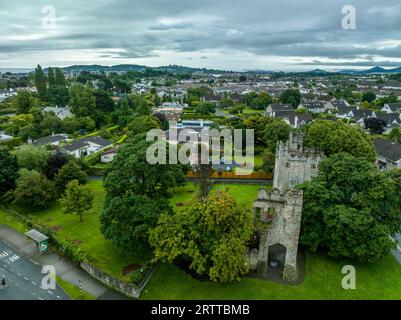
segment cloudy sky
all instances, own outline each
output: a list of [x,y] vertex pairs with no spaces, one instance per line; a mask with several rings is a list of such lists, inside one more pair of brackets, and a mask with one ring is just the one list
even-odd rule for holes
[[[39,63],[43,66],[64,66],[74,64],[102,64],[107,65],[131,63],[155,66],[173,64],[234,70],[262,69],[267,70],[307,70],[316,68],[333,69],[373,66],[401,66],[401,0],[245,0],[86,0],[0,0],[0,68],[30,68]],[[353,5],[356,10],[356,30],[346,30],[342,28],[342,8],[346,5]]]

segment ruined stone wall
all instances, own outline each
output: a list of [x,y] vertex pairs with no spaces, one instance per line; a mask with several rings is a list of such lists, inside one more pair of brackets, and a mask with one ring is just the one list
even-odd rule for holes
[[322,154],[314,150],[303,146],[303,135],[296,133],[292,133],[289,140],[286,143],[280,142],[277,147],[273,187],[281,191],[295,188],[297,185],[309,180],[316,176],[318,172],[318,165],[322,158]]
[[297,185],[309,180],[318,174],[318,166],[323,157],[321,153],[309,148],[304,148],[302,134],[296,133],[292,133],[289,140],[286,143],[280,142],[277,148],[276,157],[273,186],[273,190],[269,193],[263,188],[259,191],[258,198],[254,203],[254,210],[260,214],[255,216],[256,221],[256,218],[269,223],[264,230],[260,231],[259,249],[249,252],[250,264],[251,268],[256,268],[259,275],[266,277],[268,270],[269,248],[274,245],[280,245],[286,248],[283,275],[284,280],[294,280],[298,278],[297,267],[297,257],[302,213],[303,195],[303,191],[294,189]]

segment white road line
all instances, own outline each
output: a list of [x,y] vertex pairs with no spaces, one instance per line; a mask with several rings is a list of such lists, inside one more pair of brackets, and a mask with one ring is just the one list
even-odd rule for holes
[[25,277],[23,278],[28,281],[29,281],[29,279]]
[[45,300],[43,298],[39,297],[38,298],[38,299],[43,300]]
[[396,248],[399,249],[397,250],[401,252],[401,248],[399,244],[398,245],[398,241],[397,241],[393,238],[390,236],[390,239],[394,242],[396,243]]
[[49,293],[53,295],[53,292],[49,291],[46,291]]
[[36,286],[38,284],[36,282],[32,281],[31,282],[32,284]]
[[56,297],[59,299],[61,299],[61,297],[57,295]]

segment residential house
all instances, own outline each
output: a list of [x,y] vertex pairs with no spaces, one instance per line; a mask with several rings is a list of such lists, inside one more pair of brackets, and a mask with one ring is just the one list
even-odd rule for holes
[[349,118],[354,120],[359,126],[364,127],[365,125],[365,119],[373,117],[376,117],[376,115],[374,111],[366,109],[352,109],[349,114]]
[[202,99],[202,101],[207,102],[216,103],[220,101],[224,96],[225,95],[219,94],[207,94],[209,95],[205,95]]
[[14,95],[16,95],[16,92],[11,90],[0,90],[0,102],[1,102],[6,99]]
[[327,111],[325,110],[328,110],[324,104],[322,102],[318,101],[304,101],[299,104],[298,109],[305,109],[313,113],[323,113]]
[[340,108],[346,108],[350,107],[349,103],[347,101],[343,100],[338,100],[334,101],[330,101],[329,103],[331,104],[333,108],[338,110]]
[[294,111],[294,107],[290,104],[270,104],[266,109],[266,114],[271,117],[274,117],[276,112],[281,112],[285,111],[289,112],[290,111]]
[[394,113],[401,112],[401,103],[386,103],[388,104],[384,104],[383,108],[381,110],[382,112],[389,113]]
[[13,139],[13,137],[4,133],[5,132],[0,132],[0,142],[5,142]]
[[351,119],[352,117],[350,113],[352,110],[356,110],[354,108],[346,106],[340,106],[336,108],[337,110],[337,112],[336,117],[342,119]]
[[285,122],[293,128],[299,128],[304,125],[308,124],[309,122],[313,121],[313,117],[311,114],[307,113],[298,113],[294,111],[278,111],[274,113],[274,117],[283,119]]
[[71,155],[77,158],[84,157],[91,155],[104,149],[112,145],[111,142],[99,136],[90,137],[74,141],[70,145],[63,146],[62,150]]
[[393,128],[400,128],[401,122],[401,118],[400,114],[396,113],[376,113],[376,117],[381,120],[382,120],[386,123],[386,127],[384,129],[387,134],[391,132]]
[[212,121],[202,120],[184,120],[180,122],[182,123],[178,123],[177,126],[178,129],[197,129],[210,128],[213,122]]
[[66,134],[52,134],[52,135],[40,138],[37,139],[32,141],[33,140],[28,139],[28,143],[30,142],[35,146],[39,146],[50,145],[56,147],[60,146],[60,143],[69,141],[68,140],[68,135]]
[[42,113],[48,112],[52,112],[53,113],[59,118],[62,120],[73,117],[73,115],[68,107],[45,107],[42,111]]
[[387,139],[378,138],[374,140],[374,144],[376,149],[377,155],[376,164],[379,169],[383,171],[389,171],[387,170],[397,169],[401,168],[401,145],[397,143],[386,140]]

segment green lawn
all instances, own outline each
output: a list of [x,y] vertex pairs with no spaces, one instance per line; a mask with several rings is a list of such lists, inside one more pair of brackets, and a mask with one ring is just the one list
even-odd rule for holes
[[[330,258],[323,255],[307,252],[307,267],[305,281],[300,285],[294,286],[284,285],[265,280],[247,278],[224,284],[196,280],[186,273],[172,265],[166,264],[161,265],[150,281],[142,295],[142,299],[218,299],[249,299],[266,300],[289,299],[293,300],[302,299],[401,299],[401,267],[391,255],[379,262],[371,265],[367,264],[359,265],[347,261]],[[341,281],[345,275],[341,273],[342,267],[348,264],[354,265],[356,269],[356,290],[344,290],[341,286]]]
[[99,215],[103,205],[105,194],[101,181],[97,180],[92,180],[88,182],[95,195],[94,206],[89,215],[84,216],[84,221],[80,224],[78,216],[62,214],[56,201],[44,210],[36,212],[22,208],[14,207],[18,212],[29,214],[42,225],[50,226],[60,236],[65,239],[72,241],[81,247],[92,258],[91,263],[106,272],[112,275],[124,279],[122,271],[125,266],[134,263],[145,263],[150,256],[149,253],[139,252],[125,255],[114,247],[110,241],[105,239],[100,231]]
[[[259,185],[232,184],[214,184],[211,191],[218,190],[224,190],[228,193],[234,197],[239,204],[244,204],[251,209],[253,203],[256,199],[258,195],[258,192],[261,186]],[[266,188],[270,188],[267,185]]]
[[0,224],[8,225],[9,226],[19,232],[23,233],[27,231],[26,228],[26,226],[18,218],[13,215],[9,213],[5,210],[1,208],[0,209]]
[[[260,187],[259,185],[225,184],[214,184],[212,187],[212,191],[217,190],[226,190],[230,194],[236,199],[238,203],[247,205],[250,208],[252,208],[252,203],[257,197]],[[177,208],[176,204],[179,203],[185,205],[183,206],[190,204],[194,196],[196,196],[196,185],[192,183],[187,183],[185,186],[177,188],[173,191],[173,196],[170,201],[174,208]],[[270,186],[266,186],[267,188]]]
[[82,295],[81,296],[81,291],[78,287],[73,285],[66,281],[61,279],[60,277],[57,277],[57,283],[67,294],[72,300],[96,300],[96,298],[89,293],[85,291],[82,291]]
[[192,183],[188,183],[184,185],[184,186],[176,188],[172,191],[173,196],[170,200],[170,203],[175,207],[177,203],[181,203],[185,205],[189,203],[189,202],[196,194],[196,185]]

